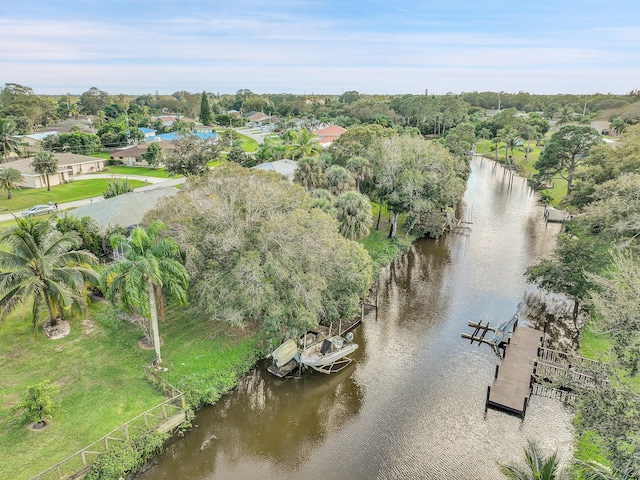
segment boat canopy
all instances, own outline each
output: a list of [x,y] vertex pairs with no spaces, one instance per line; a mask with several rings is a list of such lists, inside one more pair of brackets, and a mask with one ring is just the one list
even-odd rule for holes
[[282,344],[277,349],[273,351],[271,355],[273,359],[276,366],[280,367],[286,364],[291,361],[298,352],[297,344],[294,339],[290,339]]

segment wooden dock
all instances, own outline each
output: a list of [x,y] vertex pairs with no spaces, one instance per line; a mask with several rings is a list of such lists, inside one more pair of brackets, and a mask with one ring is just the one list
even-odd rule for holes
[[533,375],[539,347],[544,335],[542,331],[524,326],[515,326],[510,339],[503,344],[504,352],[502,363],[496,367],[496,373],[492,387],[488,387],[486,406],[524,417],[527,405],[532,389]]

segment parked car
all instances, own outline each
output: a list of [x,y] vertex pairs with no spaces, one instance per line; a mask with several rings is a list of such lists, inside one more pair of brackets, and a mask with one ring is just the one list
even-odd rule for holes
[[52,214],[55,210],[55,206],[51,205],[39,204],[41,205],[36,205],[22,212],[22,217],[32,217],[37,215]]

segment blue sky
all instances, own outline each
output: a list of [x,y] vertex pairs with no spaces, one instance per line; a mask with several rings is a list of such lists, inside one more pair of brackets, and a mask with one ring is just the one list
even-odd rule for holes
[[367,94],[435,93],[482,91],[526,92],[544,94],[567,93],[624,93],[640,88],[640,1],[544,0],[521,1],[403,0],[233,0],[229,1],[109,0],[25,0],[21,2],[0,1],[0,83],[21,83],[42,94],[81,93],[94,86],[113,94],[172,93],[176,91],[231,93],[247,88],[256,93],[339,94],[350,89]]

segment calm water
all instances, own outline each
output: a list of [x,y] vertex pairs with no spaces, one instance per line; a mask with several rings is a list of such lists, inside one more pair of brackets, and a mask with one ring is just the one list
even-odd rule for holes
[[299,379],[278,379],[267,373],[262,363],[244,379],[234,393],[198,413],[194,426],[183,438],[173,439],[140,479],[294,479],[303,476],[307,479],[501,479],[495,463],[520,461],[528,437],[551,449],[558,448],[563,459],[571,457],[571,414],[553,400],[533,397],[524,420],[493,410],[484,413],[485,392],[493,377],[496,361],[488,346],[471,345],[460,336],[469,321],[488,320],[494,325],[510,317],[530,287],[525,284],[522,273],[527,266],[551,251],[559,227],[542,222],[542,209],[522,179],[513,177],[492,162],[475,160],[459,216],[473,222],[469,235],[455,234],[416,243],[409,253],[382,272],[379,280],[380,306],[355,332],[360,347],[351,366],[333,377],[308,372]]

